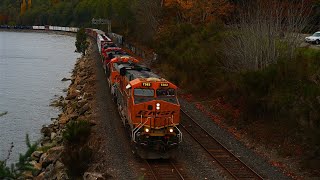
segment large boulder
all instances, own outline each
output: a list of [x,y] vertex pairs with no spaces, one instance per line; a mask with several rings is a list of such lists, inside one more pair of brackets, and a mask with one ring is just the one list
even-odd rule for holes
[[35,151],[31,154],[31,158],[36,161],[39,162],[40,158],[43,153],[43,151]]
[[[65,124],[69,121],[69,117],[65,114],[61,114],[63,115],[59,118],[59,123],[61,124]],[[51,137],[51,132],[50,135]]]
[[53,140],[57,135],[54,131],[53,133],[52,131],[50,139]]
[[46,167],[51,164],[55,163],[60,157],[62,152],[63,152],[64,147],[62,146],[57,146],[59,147],[54,147],[48,150],[45,157],[42,157],[41,155],[40,162],[42,165],[42,167]]
[[71,100],[76,98],[77,97],[77,93],[70,93],[70,95],[69,93],[65,99],[66,100]]
[[83,176],[83,179],[86,180],[104,180],[106,179],[103,174],[94,172],[85,172]]
[[35,176],[34,180],[44,180],[45,178],[45,172],[40,173],[36,178]]
[[51,135],[52,129],[49,127],[45,127],[47,126],[43,127],[41,130],[41,133],[46,137],[50,137]]
[[82,115],[90,109],[88,108],[90,108],[88,103],[86,104],[82,107],[79,109],[79,115]]
[[72,79],[69,78],[64,78],[60,81],[68,81]]

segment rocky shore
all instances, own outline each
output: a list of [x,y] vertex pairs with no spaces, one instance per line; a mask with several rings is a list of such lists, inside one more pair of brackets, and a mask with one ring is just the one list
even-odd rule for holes
[[[71,121],[77,122],[78,121],[88,121],[90,126],[96,125],[92,112],[93,96],[93,86],[95,82],[95,78],[89,57],[85,56],[78,59],[73,70],[71,79],[64,78],[63,81],[70,80],[71,83],[67,91],[66,97],[60,97],[51,104],[51,105],[62,109],[62,113],[56,118],[52,118],[52,124],[45,126],[40,130],[43,136],[40,142],[40,146],[37,151],[33,152],[30,159],[30,162],[36,170],[23,172],[25,179],[35,179],[39,180],[46,179],[58,179],[56,180],[70,179],[67,172],[67,168],[63,162],[63,155],[66,151],[66,143],[64,139],[64,133],[67,123]],[[93,173],[85,173],[84,179],[89,179],[93,176],[100,176]],[[91,42],[90,48],[94,42]]]

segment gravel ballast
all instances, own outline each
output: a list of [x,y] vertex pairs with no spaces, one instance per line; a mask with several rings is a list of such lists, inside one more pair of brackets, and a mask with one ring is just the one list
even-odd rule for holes
[[197,109],[195,105],[185,100],[180,98],[179,100],[181,105],[181,108],[187,112],[192,118],[196,119],[198,124],[203,128],[211,135],[214,137],[221,143],[241,160],[245,163],[249,165],[252,169],[259,173],[263,177],[269,179],[291,179],[283,174],[280,169],[278,169],[272,166],[264,159],[253,152],[245,146],[235,138],[228,132],[217,125],[208,117],[199,110]]

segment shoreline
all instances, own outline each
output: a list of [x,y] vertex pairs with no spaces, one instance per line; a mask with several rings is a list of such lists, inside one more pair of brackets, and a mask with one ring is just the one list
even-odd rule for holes
[[[53,106],[62,110],[57,118],[52,118],[53,121],[48,125],[43,127],[41,130],[42,137],[39,141],[39,147],[31,155],[31,161],[28,162],[34,167],[35,171],[27,171],[23,172],[24,178],[39,179],[55,178],[62,179],[68,179],[67,167],[65,165],[63,157],[67,146],[64,140],[63,134],[66,128],[66,124],[70,121],[76,122],[82,120],[87,121],[92,126],[96,125],[92,113],[92,105],[94,100],[92,87],[95,77],[93,76],[93,70],[90,66],[90,59],[88,55],[78,58],[72,71],[71,79],[64,79],[67,80],[71,80],[71,84],[69,86],[65,97],[61,96],[49,105]],[[91,39],[88,50],[90,53],[94,44]]]
[[45,33],[52,34],[65,35],[73,37],[76,37],[76,33],[70,32],[59,31],[47,30],[41,30],[25,29],[0,29],[0,32],[13,32],[30,33]]
[[[65,89],[69,87],[70,82],[61,82],[63,77],[71,77],[71,72],[75,65],[77,58],[80,56],[73,52],[75,48],[74,43],[75,39],[73,34],[69,33],[53,32],[55,34],[62,34],[60,35],[51,35],[46,32],[38,32],[44,34],[36,34],[31,31],[15,31],[23,33],[4,33],[9,31],[0,29],[0,34],[4,36],[2,47],[4,58],[1,62],[3,73],[7,73],[8,67],[13,67],[11,71],[15,71],[17,67],[23,67],[24,71],[12,73],[3,74],[3,88],[0,88],[4,94],[3,104],[4,111],[0,110],[0,115],[3,125],[1,129],[2,133],[1,155],[2,155],[1,161],[6,163],[9,168],[11,164],[16,165],[19,161],[19,154],[22,155],[28,151],[29,147],[26,143],[25,136],[28,134],[33,143],[41,141],[43,135],[41,132],[42,127],[53,124],[55,119],[62,111],[56,108],[50,107],[51,101],[66,94]],[[28,39],[24,37],[29,37],[26,47],[20,45],[15,49],[15,43],[20,42],[23,44]],[[34,48],[39,44],[40,49]],[[14,80],[19,78],[19,82]],[[10,146],[13,142],[15,146]],[[51,42],[52,39],[57,41]],[[65,46],[60,46],[61,43]]]

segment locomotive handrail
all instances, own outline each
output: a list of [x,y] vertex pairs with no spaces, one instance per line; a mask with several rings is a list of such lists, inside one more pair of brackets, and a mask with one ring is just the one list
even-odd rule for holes
[[140,121],[139,125],[136,126],[132,131],[132,138],[135,143],[136,143],[136,139],[135,141],[136,137],[136,134],[147,122],[149,118],[151,119],[149,116],[143,124],[142,121],[142,114],[141,116],[141,123]]
[[177,127],[173,121],[173,116],[172,114],[172,119],[171,117],[172,122],[171,122],[176,129],[178,130],[179,134],[178,139],[179,137],[179,143],[183,142],[182,141],[182,133],[178,127]]

